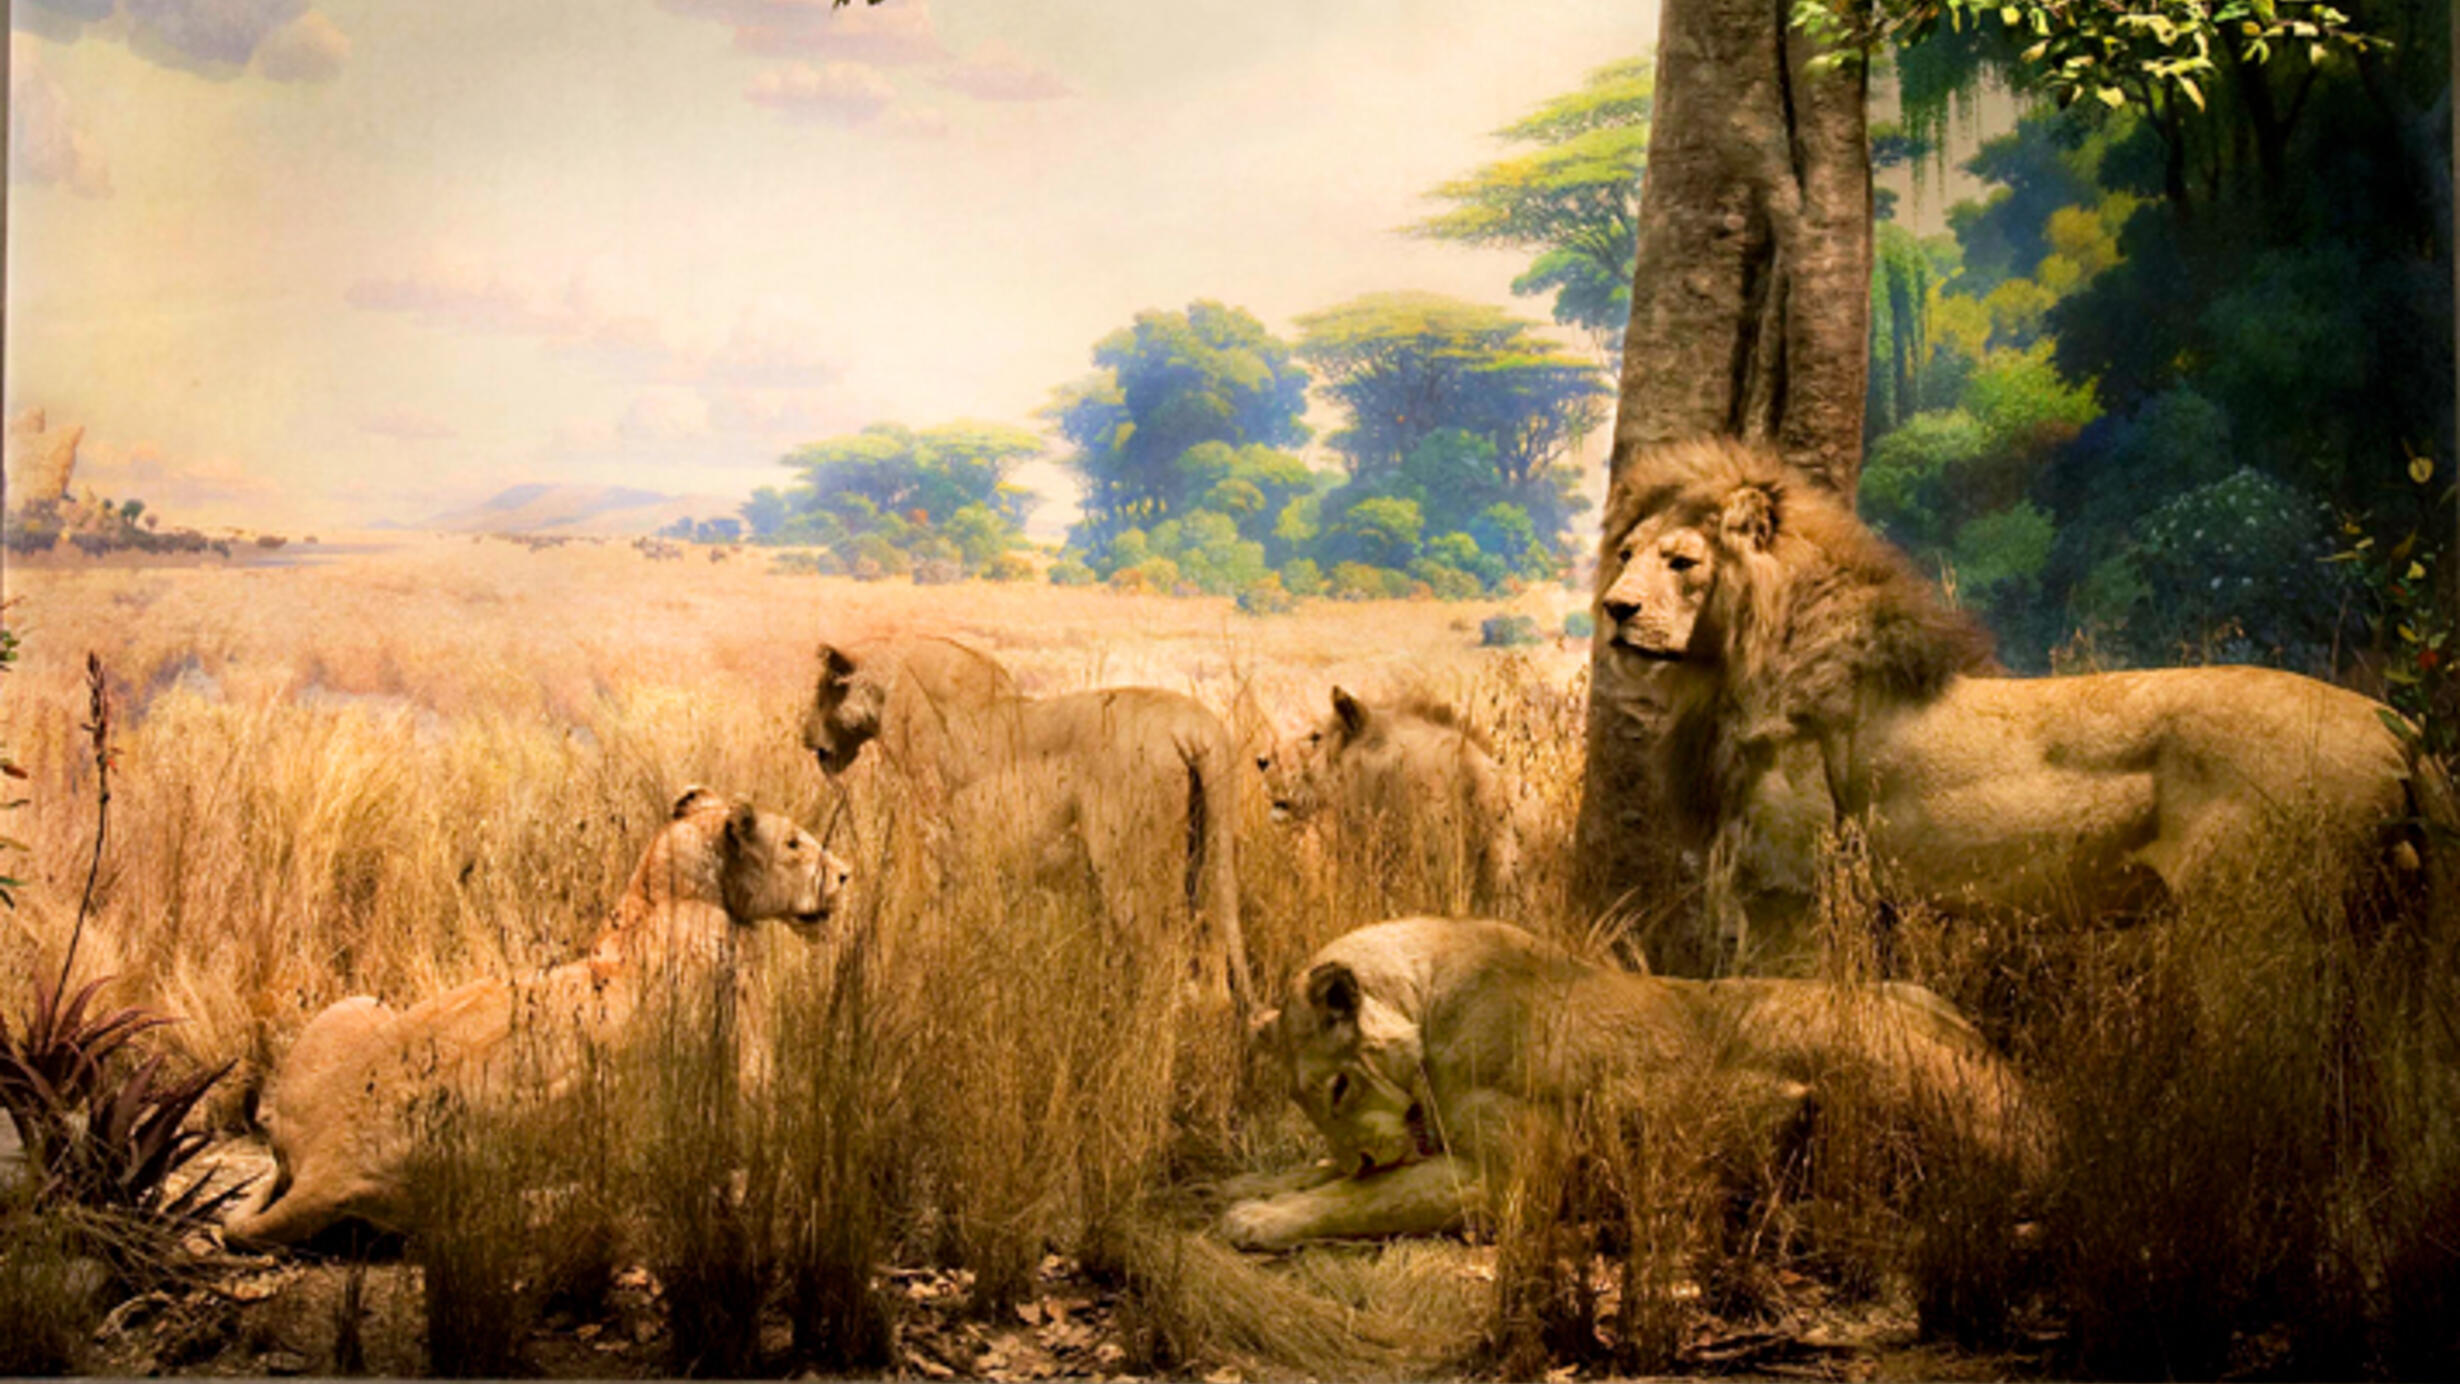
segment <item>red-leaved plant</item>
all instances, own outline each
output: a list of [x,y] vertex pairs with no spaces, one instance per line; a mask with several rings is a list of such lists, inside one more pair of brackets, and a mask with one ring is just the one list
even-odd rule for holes
[[[36,1207],[99,1212],[109,1226],[98,1238],[124,1271],[144,1270],[180,1233],[212,1223],[248,1183],[212,1190],[207,1175],[191,1176],[174,1192],[176,1178],[211,1141],[207,1134],[187,1127],[195,1106],[232,1064],[182,1077],[165,1077],[166,1058],[158,1052],[138,1059],[128,1045],[139,1035],[174,1020],[138,1006],[98,1010],[93,1003],[110,978],[95,979],[70,992],[69,982],[92,897],[92,874],[58,978],[38,980],[23,1022],[13,1024],[0,1012],[0,1099],[24,1148]],[[88,656],[89,725],[100,790],[94,860],[99,867],[110,801],[109,700],[101,662]]]

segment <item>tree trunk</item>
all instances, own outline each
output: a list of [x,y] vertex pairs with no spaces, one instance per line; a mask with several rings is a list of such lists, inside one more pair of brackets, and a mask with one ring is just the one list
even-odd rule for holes
[[[1872,234],[1865,70],[1857,63],[1814,72],[1814,48],[1787,25],[1787,0],[1664,0],[1659,41],[1657,102],[1641,204],[1641,227],[1596,591],[1602,593],[1619,575],[1618,547],[1631,526],[1652,447],[1716,433],[1767,444],[1812,479],[1850,496],[1858,478],[1867,371]],[[1696,873],[1680,856],[1651,763],[1664,701],[1654,671],[1612,650],[1602,617],[1593,649],[1584,794],[1578,831],[1583,903],[1641,924],[1637,939],[1661,968],[1693,973],[1714,963],[1713,948],[1685,936],[1685,886]]]

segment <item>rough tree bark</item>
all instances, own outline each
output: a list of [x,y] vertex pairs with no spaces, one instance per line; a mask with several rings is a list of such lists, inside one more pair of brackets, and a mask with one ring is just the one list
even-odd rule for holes
[[[1660,26],[1657,93],[1596,591],[1602,593],[1620,574],[1616,551],[1631,525],[1653,446],[1715,433],[1767,443],[1809,477],[1850,496],[1858,476],[1867,369],[1872,231],[1865,72],[1858,62],[1814,71],[1815,48],[1789,27],[1787,0],[1665,0]],[[1593,649],[1584,792],[1578,829],[1583,899],[1592,912],[1625,916],[1659,968],[1692,973],[1714,965],[1713,948],[1680,924],[1693,910],[1677,902],[1692,874],[1670,838],[1650,762],[1664,703],[1653,670],[1611,650],[1602,617]]]

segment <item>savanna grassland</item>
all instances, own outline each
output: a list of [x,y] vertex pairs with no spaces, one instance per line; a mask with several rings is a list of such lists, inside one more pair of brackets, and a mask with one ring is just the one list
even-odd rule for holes
[[[1222,600],[1124,596],[1028,583],[926,587],[772,573],[763,554],[653,562],[620,543],[549,548],[462,539],[404,541],[288,565],[104,566],[79,557],[11,567],[11,623],[24,637],[0,733],[30,777],[11,825],[27,887],[4,924],[14,1013],[34,976],[57,969],[91,864],[96,817],[85,656],[99,657],[112,698],[112,804],[78,976],[118,976],[107,997],[181,1016],[158,1040],[188,1063],[238,1063],[204,1107],[225,1131],[244,1125],[246,1094],[317,1009],[354,992],[408,1001],[466,980],[551,964],[585,952],[665,808],[687,784],[707,784],[823,828],[857,870],[856,898],[834,931],[859,949],[766,938],[784,988],[831,1028],[813,1035],[814,1109],[850,1117],[835,1127],[766,1133],[806,1154],[834,1139],[855,1221],[874,1221],[860,1254],[964,1268],[986,1300],[1028,1296],[1046,1248],[1074,1253],[1180,1174],[1303,1155],[1275,1094],[1250,1089],[1229,1015],[1183,1013],[1170,938],[1133,948],[1103,933],[1097,909],[989,870],[938,872],[943,855],[997,861],[1015,842],[946,840],[867,762],[847,775],[844,801],[795,740],[819,641],[914,630],[948,634],[997,654],[1030,692],[1141,682],[1192,693],[1256,736],[1320,710],[1330,684],[1455,696],[1487,723],[1523,725],[1508,751],[1560,793],[1573,782],[1581,651],[1478,649],[1476,621],[1497,605],[1313,603],[1300,617],[1250,618]],[[1384,908],[1269,821],[1252,778],[1239,797],[1249,944],[1261,973],[1278,976],[1325,939]],[[658,1160],[726,1154],[664,1146],[665,1122],[633,1111],[600,1137],[638,1166],[595,1169],[601,1181],[652,1177]],[[1573,598],[1550,589],[1518,602],[1552,630]],[[509,1141],[481,1156],[515,1182]],[[849,1363],[888,1364],[875,1344],[851,1351]],[[468,1225],[469,1180],[447,1182]]]
[[[2060,1133],[2048,1175],[2025,1189],[1978,1169],[1913,1164],[1841,1096],[1805,1158],[1741,1178],[1607,1136],[1531,1159],[1490,1234],[1243,1257],[1207,1233],[1210,1182],[1314,1157],[1307,1129],[1245,1052],[1239,1017],[1186,987],[1192,937],[1122,926],[1080,888],[1009,866],[1033,846],[977,825],[961,836],[868,759],[832,785],[795,742],[818,639],[929,630],[994,652],[1031,692],[1142,682],[1193,694],[1254,745],[1322,707],[1328,686],[1443,696],[1486,734],[1544,822],[1515,920],[1595,956],[1614,951],[1614,928],[1563,906],[1580,759],[1586,648],[1479,649],[1477,624],[1496,604],[1306,602],[1295,615],[1247,617],[1229,603],[988,581],[932,587],[772,573],[758,553],[653,562],[628,546],[419,539],[283,566],[12,565],[10,622],[25,642],[0,704],[0,738],[29,775],[7,827],[26,888],[0,923],[12,1016],[75,928],[98,823],[84,660],[99,657],[112,698],[112,802],[77,973],[183,1020],[150,1036],[184,1063],[237,1065],[201,1108],[246,1166],[247,1093],[317,1008],[354,992],[405,1000],[583,952],[667,806],[690,783],[743,795],[821,830],[858,875],[824,942],[760,938],[777,1053],[765,1086],[744,1088],[718,1029],[683,1008],[574,1096],[439,1128],[415,1175],[432,1230],[374,1260],[226,1260],[109,1327],[42,1304],[83,1299],[15,1252],[0,1336],[62,1338],[16,1365],[233,1372],[1045,1374],[1315,1376],[1772,1369],[1815,1374],[2420,1375],[2451,1359],[2460,1307],[2460,1076],[2451,943],[2414,901],[2343,920],[2285,858],[2237,898],[2151,928],[1976,927],[1883,908],[1866,869],[1840,862],[1822,898],[1819,970],[1851,984],[1885,968],[1940,988],[2010,1052]],[[1466,888],[1368,840],[1295,834],[1271,821],[1254,779],[1241,785],[1239,874],[1249,952],[1269,984],[1346,928],[1397,912],[1457,908]],[[1576,597],[1550,587],[1511,602],[1552,632]],[[1678,1131],[1707,1109],[1645,1112]]]

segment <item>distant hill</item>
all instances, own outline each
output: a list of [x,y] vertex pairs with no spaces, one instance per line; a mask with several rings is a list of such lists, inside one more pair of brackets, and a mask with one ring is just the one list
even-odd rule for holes
[[703,520],[737,515],[741,500],[706,495],[678,496],[627,487],[526,483],[511,487],[474,506],[434,515],[409,527],[452,532],[545,532],[620,536],[649,533],[686,517]]

